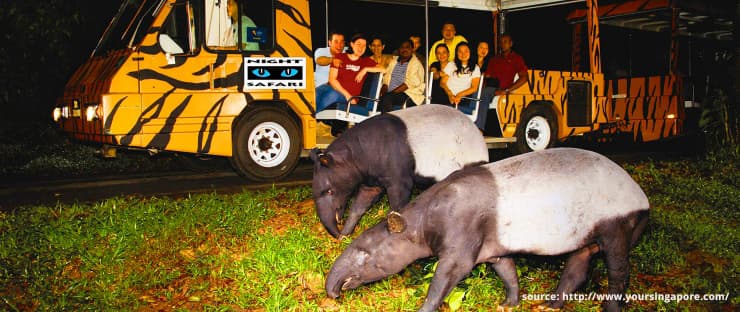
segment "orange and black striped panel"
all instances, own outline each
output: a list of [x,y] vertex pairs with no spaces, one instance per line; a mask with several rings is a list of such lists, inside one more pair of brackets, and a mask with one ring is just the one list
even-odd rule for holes
[[[172,7],[166,4],[155,18],[136,52],[121,53],[118,57],[94,58],[81,67],[70,81],[64,99],[81,98],[102,102],[104,118],[101,123],[89,123],[91,128],[67,129],[82,136],[91,134],[108,136],[93,141],[119,144],[126,146],[227,156],[232,152],[231,130],[236,119],[249,105],[277,105],[291,110],[302,130],[304,149],[315,146],[314,94],[310,22],[308,1],[274,1],[275,47],[267,53],[259,52],[252,54],[211,50],[201,46],[192,56],[175,56],[173,62],[159,47],[158,34]],[[265,89],[244,91],[244,58],[288,57],[305,59],[305,83],[303,89]]]
[[[508,96],[501,96],[496,104],[498,116],[504,137],[513,137],[524,111],[533,103],[542,103],[551,107],[557,119],[558,127],[558,137],[562,139],[568,136],[584,133],[596,130],[599,122],[605,121],[604,107],[606,102],[602,95],[604,87],[603,75],[580,72],[573,72],[538,70],[528,70],[529,83],[514,90]],[[578,126],[572,127],[568,126],[566,118],[568,107],[568,84],[570,80],[590,82],[592,98],[587,103],[593,107],[589,109],[592,113],[590,118],[592,124],[585,126]]]
[[632,133],[636,141],[654,141],[678,135],[682,132],[684,116],[683,104],[681,100],[681,78],[677,75],[639,77],[616,79],[607,82],[608,88],[607,93],[610,97],[609,105],[606,106],[607,110],[608,123],[612,126],[604,130],[610,134],[618,131]]

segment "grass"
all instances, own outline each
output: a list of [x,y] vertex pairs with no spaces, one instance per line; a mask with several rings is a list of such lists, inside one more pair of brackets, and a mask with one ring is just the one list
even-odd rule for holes
[[[215,194],[193,195],[184,199],[123,197],[87,204],[24,207],[0,215],[0,310],[15,311],[46,310],[88,310],[101,311],[144,310],[185,311],[192,310],[225,311],[414,311],[422,304],[436,259],[425,259],[415,262],[399,274],[345,293],[337,300],[327,298],[323,289],[325,276],[335,259],[349,242],[330,239],[316,217],[309,187],[223,195]],[[730,294],[729,301],[638,301],[630,304],[628,309],[639,311],[670,310],[734,310],[740,302],[737,292],[740,263],[738,220],[740,170],[737,153],[720,152],[697,158],[663,161],[648,160],[623,165],[648,193],[652,207],[650,225],[631,255],[632,270],[629,293],[638,294],[666,293]],[[456,289],[459,299],[453,299],[442,310],[459,304],[462,311],[487,311],[505,299],[503,285],[491,270],[481,264]],[[564,257],[521,257],[516,260],[523,295],[553,292],[563,266]],[[606,270],[602,259],[592,260],[588,279],[580,292],[606,293]],[[355,235],[380,220],[389,209],[386,201],[376,205],[361,222]],[[596,301],[568,301],[565,309],[575,311],[596,311],[601,303]],[[523,300],[519,310],[529,310],[540,302]]]

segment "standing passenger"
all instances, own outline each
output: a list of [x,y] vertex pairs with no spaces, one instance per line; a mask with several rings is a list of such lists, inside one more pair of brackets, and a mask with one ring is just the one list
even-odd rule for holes
[[[446,44],[450,49],[450,47],[454,49],[459,43],[463,42],[467,42],[466,38],[460,35],[456,35],[456,28],[454,24],[448,22],[443,25],[442,30],[442,34],[443,38],[435,42],[432,46],[430,50],[429,62],[432,63],[438,60],[434,54],[433,54],[436,49],[436,46],[440,44]],[[453,60],[455,59],[455,52],[453,49],[450,53],[450,59]]]
[[380,91],[385,94],[380,98],[380,104],[381,112],[387,112],[392,110],[394,106],[401,106],[406,103],[407,107],[419,105],[423,104],[424,96],[424,67],[413,52],[413,42],[410,40],[405,40],[401,44],[398,50],[400,55],[391,61],[383,80],[383,89]]

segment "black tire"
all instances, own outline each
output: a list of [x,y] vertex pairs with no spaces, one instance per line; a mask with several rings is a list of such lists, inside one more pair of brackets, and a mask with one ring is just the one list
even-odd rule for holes
[[545,106],[539,105],[535,105],[526,109],[518,126],[516,132],[517,141],[509,146],[511,153],[516,154],[521,154],[537,150],[541,150],[554,147],[557,141],[557,121],[550,109]]
[[299,128],[295,120],[283,110],[270,107],[260,107],[251,111],[245,116],[239,120],[233,130],[233,148],[231,160],[232,165],[239,174],[252,181],[267,182],[279,180],[291,173],[296,166],[300,155],[301,139]]

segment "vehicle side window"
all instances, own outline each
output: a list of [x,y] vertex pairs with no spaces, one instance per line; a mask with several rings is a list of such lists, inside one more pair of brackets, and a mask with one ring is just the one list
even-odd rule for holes
[[195,27],[191,6],[186,3],[174,5],[170,14],[160,30],[159,39],[159,43],[163,51],[170,54],[192,54],[197,46],[196,44]]
[[273,40],[274,10],[272,6],[272,1],[238,0],[206,0],[205,15],[205,25],[206,43],[209,48],[221,50],[260,51],[271,50],[273,46]]

